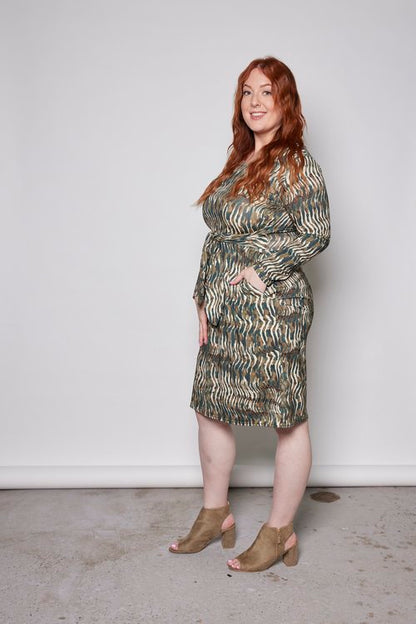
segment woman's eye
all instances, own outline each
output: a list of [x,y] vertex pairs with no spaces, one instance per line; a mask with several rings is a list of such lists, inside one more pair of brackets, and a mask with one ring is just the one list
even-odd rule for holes
[[[272,95],[272,92],[269,90],[265,90],[264,92],[263,90],[263,95]],[[243,90],[242,94],[245,95],[250,95],[251,93],[251,91],[247,90]]]

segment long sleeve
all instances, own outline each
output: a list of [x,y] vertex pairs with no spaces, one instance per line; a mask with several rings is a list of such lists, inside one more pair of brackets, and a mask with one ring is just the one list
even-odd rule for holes
[[207,268],[208,252],[208,246],[210,238],[210,233],[208,232],[204,241],[202,249],[199,270],[196,282],[192,296],[199,305],[203,304],[205,297],[205,281]]
[[274,250],[272,242],[266,251],[262,253],[252,265],[263,282],[269,285],[278,280],[284,280],[297,268],[325,249],[328,245],[330,240],[330,227],[329,204],[325,183],[320,166],[305,148],[304,152],[305,160],[303,168],[306,179],[299,178],[295,185],[291,188],[288,187],[288,197],[284,204],[285,209],[289,214],[294,230],[287,234],[282,243],[278,243]]

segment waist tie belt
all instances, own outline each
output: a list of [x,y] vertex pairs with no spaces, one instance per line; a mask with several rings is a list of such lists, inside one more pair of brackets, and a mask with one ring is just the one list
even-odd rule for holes
[[204,245],[201,260],[201,272],[199,277],[204,294],[205,305],[204,308],[209,322],[213,325],[218,325],[222,313],[225,300],[225,256],[223,242],[241,243],[250,240],[258,240],[262,233],[259,231],[248,233],[226,233],[215,231],[210,231],[207,236]]

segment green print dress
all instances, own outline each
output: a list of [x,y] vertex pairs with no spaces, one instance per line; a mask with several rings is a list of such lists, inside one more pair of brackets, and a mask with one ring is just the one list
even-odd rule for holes
[[[251,203],[245,188],[236,198],[228,198],[227,194],[238,176],[243,174],[247,165],[243,162],[202,204],[203,218],[210,229],[203,245],[199,271],[193,297],[200,305],[203,301],[208,323],[208,343],[200,346],[197,358],[190,407],[209,418],[235,425],[277,427],[290,427],[308,419],[306,400],[306,341],[314,313],[313,294],[302,265],[327,247],[330,239],[330,227],[328,195],[320,166],[305,147],[304,179],[300,179],[290,188],[286,172],[283,183],[286,190],[284,201],[279,197],[277,180],[280,166],[278,160],[270,173],[270,192]],[[266,286],[264,293],[244,279],[233,285],[229,283],[243,268],[252,265]]]

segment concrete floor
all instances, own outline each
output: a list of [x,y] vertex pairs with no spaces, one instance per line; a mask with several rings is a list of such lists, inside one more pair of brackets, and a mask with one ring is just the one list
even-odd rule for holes
[[248,547],[266,518],[271,500],[271,488],[235,488],[230,491],[230,499],[237,522],[237,543],[235,549],[223,551],[218,540],[197,555],[177,555],[167,552],[169,543],[187,532],[201,506],[201,489],[80,489],[0,490],[0,624],[145,624],[149,623],[212,624],[238,623],[289,624],[416,624],[416,487],[327,488],[341,497],[332,503],[314,501],[309,494],[325,488],[307,488],[294,523],[299,542],[299,563],[291,569],[280,561],[262,573],[233,573],[226,566],[226,559]]

